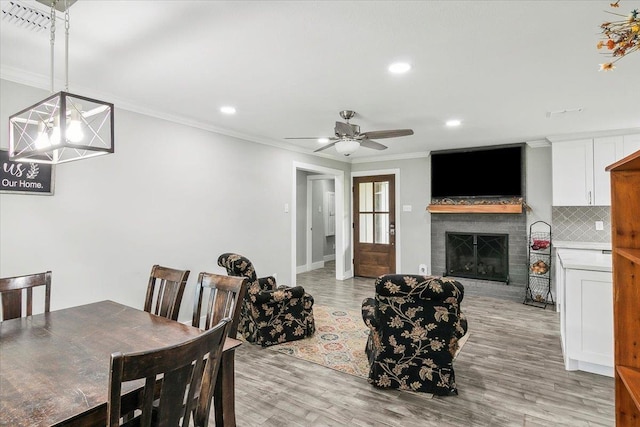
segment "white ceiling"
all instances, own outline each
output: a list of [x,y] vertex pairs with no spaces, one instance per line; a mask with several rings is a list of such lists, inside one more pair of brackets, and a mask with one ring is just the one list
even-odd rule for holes
[[[137,111],[272,145],[292,144],[296,149],[310,153],[321,145],[312,140],[284,141],[285,137],[332,135],[339,110],[350,109],[359,113],[351,122],[360,125],[362,131],[411,128],[415,135],[378,141],[390,147],[382,152],[363,148],[347,159],[328,148],[323,154],[352,161],[402,157],[437,150],[525,142],[631,129],[640,133],[640,51],[621,59],[613,72],[599,72],[599,64],[611,59],[596,48],[600,23],[611,19],[609,0],[565,1],[131,1],[78,0],[70,9],[69,91],[114,103],[117,108]],[[0,78],[50,89],[49,31],[36,32],[5,18],[1,19]],[[57,20],[55,91],[64,90],[64,23]],[[398,59],[412,63],[412,71],[402,76],[388,74],[387,66]],[[640,6],[640,0],[621,0],[619,12],[625,14]],[[238,114],[229,117],[218,112],[221,105],[235,105]],[[443,122],[452,118],[462,119],[462,127],[446,128]],[[48,12],[44,6],[31,0],[24,0],[19,3]],[[548,112],[583,108],[581,113],[570,112],[547,117]],[[2,0],[3,11],[10,2]]]

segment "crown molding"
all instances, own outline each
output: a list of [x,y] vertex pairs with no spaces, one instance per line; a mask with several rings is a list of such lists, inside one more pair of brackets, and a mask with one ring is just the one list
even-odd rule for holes
[[540,140],[526,141],[526,145],[531,148],[539,148],[548,147],[552,144],[549,140],[545,139]]
[[419,158],[427,158],[430,154],[430,150],[425,152],[406,153],[395,155],[382,156],[370,157],[372,156],[357,158],[353,158],[350,163],[355,164],[369,163],[389,161],[398,160],[407,160]]
[[[86,88],[77,86],[71,91],[98,99],[105,99],[114,104],[115,108],[124,110],[171,122],[223,135],[299,153],[335,160],[345,163],[350,163],[344,156],[336,156],[325,153],[316,153],[310,152],[306,149],[282,142],[213,126],[207,123],[191,119],[184,116],[170,114],[125,100],[108,93],[102,93]],[[49,91],[50,79],[43,75],[0,65],[0,78],[12,82]],[[54,81],[54,87],[64,87],[64,82],[59,79]]]
[[633,128],[621,129],[607,130],[591,132],[585,132],[569,134],[558,135],[552,136],[547,136],[546,139],[552,143],[574,140],[581,139],[585,139],[602,137],[617,136],[627,135],[640,133],[640,127],[635,127]]

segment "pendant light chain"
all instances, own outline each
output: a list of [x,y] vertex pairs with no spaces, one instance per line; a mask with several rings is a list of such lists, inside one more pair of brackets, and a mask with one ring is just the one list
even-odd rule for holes
[[[51,6],[50,15],[45,14],[50,20],[50,52],[51,94],[41,101],[9,117],[9,159],[47,164],[59,164],[114,153],[114,104],[100,100],[69,93],[69,51],[70,15],[69,8],[76,0],[38,0],[38,2]],[[55,54],[56,24],[61,24],[64,18],[65,39],[64,50],[64,89],[55,93]],[[57,22],[58,13],[61,22]]]
[[65,91],[69,92],[69,75],[68,71],[69,67],[68,66],[69,60],[68,56],[69,46],[69,26],[70,28],[69,9],[67,0],[64,0],[65,14]]
[[51,4],[50,21],[51,21],[50,34],[50,61],[51,59],[50,67],[51,71],[50,82],[50,89],[52,94],[54,91],[54,52],[56,23],[55,4],[55,0],[53,0]]

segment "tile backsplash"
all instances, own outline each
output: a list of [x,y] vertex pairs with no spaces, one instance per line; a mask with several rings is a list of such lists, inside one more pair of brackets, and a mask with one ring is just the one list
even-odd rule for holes
[[[611,223],[610,206],[563,206],[561,207],[552,207],[552,232],[553,240],[560,241],[569,241],[588,242],[609,243],[611,240]],[[596,221],[603,221],[603,231],[597,230],[595,225]]]

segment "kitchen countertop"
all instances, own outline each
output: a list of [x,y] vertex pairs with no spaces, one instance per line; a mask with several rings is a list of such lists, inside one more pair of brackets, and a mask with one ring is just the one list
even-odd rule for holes
[[552,246],[557,249],[564,248],[570,249],[603,250],[611,250],[612,246],[610,242],[605,243],[601,242],[590,242],[568,241],[553,241]]
[[558,248],[556,252],[559,258],[563,268],[568,269],[588,270],[595,271],[612,272],[612,255],[609,253],[603,253],[597,250],[571,249],[565,248]]

